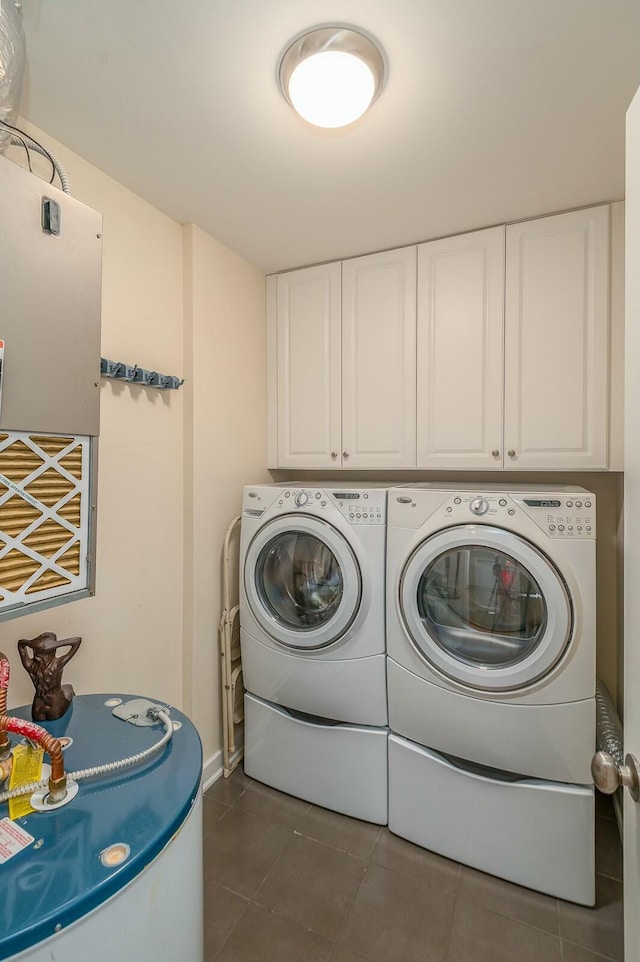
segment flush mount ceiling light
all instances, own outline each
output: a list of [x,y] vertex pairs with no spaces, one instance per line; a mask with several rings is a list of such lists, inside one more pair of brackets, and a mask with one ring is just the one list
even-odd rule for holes
[[338,128],[352,123],[364,113],[380,93],[384,82],[385,66],[381,51],[371,39],[355,29],[337,26],[315,28],[299,36],[287,47],[280,61],[279,82],[283,95],[300,116],[313,125],[326,128]]

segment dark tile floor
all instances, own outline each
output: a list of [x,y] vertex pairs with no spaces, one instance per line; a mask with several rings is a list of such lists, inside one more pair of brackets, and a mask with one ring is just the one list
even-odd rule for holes
[[238,768],[228,780],[219,779],[207,792],[204,800],[205,962],[541,962],[620,962],[623,958],[622,863],[620,839],[609,800],[599,797],[597,809],[597,908],[581,907],[504,882],[412,845],[382,828],[333,813],[276,791],[250,779]]

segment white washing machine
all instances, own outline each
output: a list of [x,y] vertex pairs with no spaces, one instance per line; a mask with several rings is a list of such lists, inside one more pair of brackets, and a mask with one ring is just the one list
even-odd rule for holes
[[241,530],[240,565],[240,615],[243,679],[248,693],[245,704],[246,773],[280,789],[353,816],[382,823],[387,821],[387,703],[385,637],[385,569],[387,485],[342,482],[333,484],[301,483],[250,486],[244,489]]
[[390,743],[390,829],[414,841],[486,871],[574,901],[594,904],[593,790],[590,767],[595,741],[595,496],[578,487],[427,484],[390,489],[387,544],[387,630]]

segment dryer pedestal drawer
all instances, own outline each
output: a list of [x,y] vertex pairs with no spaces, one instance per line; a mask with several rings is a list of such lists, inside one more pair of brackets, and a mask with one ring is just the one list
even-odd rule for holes
[[245,774],[282,791],[334,811],[363,820],[381,824],[387,824],[387,729],[317,721],[299,717],[249,694],[245,694]]
[[477,769],[458,767],[444,757],[391,733],[389,740],[389,827],[391,831],[423,847],[495,876],[577,903],[593,905],[595,898],[594,788],[526,778],[516,781],[502,780],[497,772],[494,777]]

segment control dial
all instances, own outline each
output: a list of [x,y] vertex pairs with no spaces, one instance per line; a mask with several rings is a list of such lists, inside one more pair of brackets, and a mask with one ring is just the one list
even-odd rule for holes
[[306,492],[299,492],[295,497],[295,502],[296,506],[300,507],[306,505],[309,499]]
[[470,509],[472,513],[478,516],[484,515],[489,509],[489,504],[487,500],[483,498],[475,498],[470,503]]

